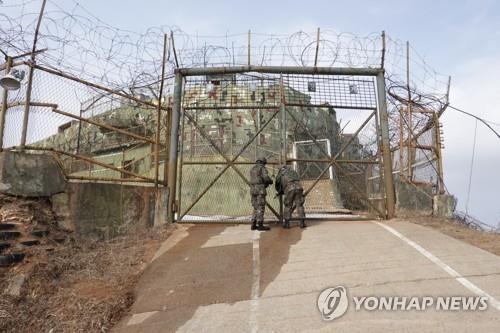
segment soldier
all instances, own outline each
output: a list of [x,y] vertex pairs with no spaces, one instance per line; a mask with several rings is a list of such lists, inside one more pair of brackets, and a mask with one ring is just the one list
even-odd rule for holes
[[263,225],[266,200],[266,188],[273,183],[272,179],[269,176],[267,170],[265,166],[267,162],[266,157],[261,157],[256,160],[256,165],[252,168],[250,172],[251,194],[251,200],[253,208],[252,223],[251,230],[255,230],[266,231],[271,229]]
[[306,225],[305,222],[304,203],[305,199],[304,198],[303,188],[300,182],[300,178],[297,173],[288,166],[284,165],[280,169],[276,178],[275,188],[279,195],[284,195],[284,217],[283,228],[290,229],[290,220],[294,209],[297,209],[297,213],[300,219],[300,227],[305,229]]

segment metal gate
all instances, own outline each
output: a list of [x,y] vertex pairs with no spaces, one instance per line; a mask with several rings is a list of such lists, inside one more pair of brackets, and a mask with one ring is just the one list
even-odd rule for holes
[[[371,213],[384,218],[392,216],[394,208],[394,194],[389,146],[384,74],[381,69],[357,69],[289,67],[246,67],[177,69],[171,120],[171,144],[168,170],[169,202],[169,218],[171,222],[249,222],[252,211],[249,190],[249,172],[257,157],[265,156],[268,161],[267,167],[272,177],[276,175],[280,165],[289,164],[301,175],[306,197],[306,218],[321,218],[328,214],[354,212]],[[267,196],[266,220],[280,220],[279,202],[273,187],[269,187]]]

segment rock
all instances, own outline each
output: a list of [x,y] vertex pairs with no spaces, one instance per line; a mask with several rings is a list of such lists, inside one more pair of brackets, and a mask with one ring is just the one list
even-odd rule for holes
[[4,294],[5,294],[12,296],[17,297],[21,296],[22,288],[26,280],[26,275],[22,273],[18,274],[14,275],[16,276],[11,277],[8,286],[4,292]]

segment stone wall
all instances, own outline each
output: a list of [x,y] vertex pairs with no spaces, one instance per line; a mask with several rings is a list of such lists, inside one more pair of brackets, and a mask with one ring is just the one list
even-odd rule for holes
[[[111,237],[121,234],[148,228],[154,225],[155,215],[155,191],[153,187],[138,186],[117,184],[89,183],[70,183],[67,192],[52,197],[53,208],[58,217],[60,226],[66,229],[73,230],[80,234],[87,235],[91,234],[103,237]],[[157,214],[159,219],[163,216]]]
[[431,215],[433,210],[433,188],[431,184],[412,184],[395,180],[396,200],[396,211],[400,213],[404,213],[409,211],[416,212],[423,215]]
[[67,183],[64,175],[59,165],[53,157],[49,154],[31,153],[11,151],[5,151],[0,153],[0,192],[11,195],[26,197],[47,197],[65,191]]
[[52,208],[56,215],[58,224],[63,229],[85,235],[96,235],[102,237],[111,237],[128,232],[166,223],[166,204],[167,200],[166,189],[161,187],[157,196],[154,187],[141,185],[127,185],[111,183],[81,182],[67,182],[60,166],[51,154],[5,151],[0,154],[0,192],[10,195],[25,197],[43,197],[50,198]]

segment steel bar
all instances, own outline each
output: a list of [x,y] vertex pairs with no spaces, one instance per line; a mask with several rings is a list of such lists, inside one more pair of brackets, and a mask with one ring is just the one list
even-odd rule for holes
[[105,168],[109,169],[134,177],[152,181],[154,182],[154,180],[144,176],[131,172],[127,170],[121,169],[112,165],[100,162],[85,156],[62,151],[51,148],[38,147],[32,146],[25,146],[24,150],[31,150],[46,151],[53,152],[71,157],[77,159],[85,161],[92,164],[98,165]]
[[[21,136],[20,149],[23,150],[26,144],[29,118],[30,106],[33,82],[34,71],[34,67],[30,65],[27,83],[27,88],[26,92],[25,105],[23,117],[22,131]],[[34,64],[36,55],[36,46],[38,39],[39,31],[45,8],[46,4],[46,0],[43,0],[42,3],[38,18],[33,41],[30,64]]]
[[[304,220],[307,222],[325,222],[348,221],[368,221],[373,220],[376,216],[353,216],[345,214],[340,214],[337,216],[333,216],[336,214],[331,214],[331,217],[306,217]],[[252,220],[241,220],[232,218],[232,219],[217,220],[205,219],[187,219],[179,220],[178,223],[195,224],[250,224]],[[264,223],[272,223],[276,224],[279,223],[279,220],[271,219],[265,219]],[[290,221],[298,221],[301,219],[295,218],[291,218]]]
[[[407,90],[408,98],[407,102],[408,110],[408,126],[410,130],[409,135],[407,142],[408,146],[407,149],[408,165],[411,166],[413,163],[413,151],[411,146],[414,139],[413,134],[413,127],[412,104],[412,100],[410,84],[410,60],[409,56],[410,48],[408,40],[406,43],[406,68]],[[410,167],[408,170],[408,179],[411,181],[413,177],[413,169]]]
[[392,171],[392,161],[390,149],[389,129],[388,120],[387,105],[386,94],[385,77],[382,71],[377,77],[377,98],[379,106],[378,108],[380,129],[381,133],[381,149],[383,160],[384,176],[386,196],[387,214],[387,218],[391,218],[394,217],[395,207],[395,192]]
[[34,55],[32,54],[37,55],[44,52],[48,50],[48,48],[44,48],[42,49],[28,52],[14,56],[11,58],[14,60],[21,58],[22,58],[29,55],[31,56]]
[[60,114],[74,119],[83,121],[99,127],[100,127],[128,136],[132,137],[138,140],[153,144],[155,144],[155,141],[149,138],[141,136],[131,132],[108,125],[104,123],[99,122],[89,119],[85,118],[69,113],[54,108],[53,107],[52,112]]
[[[8,91],[7,89],[3,89],[2,100],[2,104],[0,112],[0,152],[3,148],[3,144],[4,132],[6,115],[8,108]],[[8,74],[12,66],[12,59],[11,57],[7,57],[6,62],[5,72]]]
[[[227,164],[227,161],[183,161],[183,165],[223,165]],[[236,161],[231,164],[238,165],[254,165],[256,161]],[[268,161],[267,164],[274,165],[280,165],[280,162],[274,162]]]
[[159,168],[159,158],[160,142],[161,108],[163,93],[163,91],[165,76],[166,57],[167,51],[167,42],[168,38],[166,34],[164,34],[163,52],[161,72],[161,78],[158,96],[157,114],[156,121],[155,149],[155,189],[158,190]]
[[318,57],[319,50],[320,36],[320,29],[318,26],[317,30],[316,43],[315,56],[314,63],[314,67],[317,67]]
[[172,109],[169,104],[168,111],[166,116],[165,133],[165,152],[164,173],[164,186],[168,186],[168,181],[169,167],[168,169],[169,164],[170,148],[171,127],[172,121],[171,122],[172,115]]
[[[53,103],[37,102],[30,101],[29,106],[38,107],[44,107],[57,108],[58,106],[58,105]],[[18,101],[16,102],[10,103],[8,104],[8,108],[10,108],[20,106],[25,106],[27,102],[23,101]]]
[[287,73],[288,74],[331,75],[362,76],[375,76],[382,72],[382,70],[378,68],[350,68],[328,67],[304,67],[282,66],[236,66],[232,67],[214,67],[192,68],[182,68],[176,69],[176,72],[180,73],[184,76],[196,76],[222,74],[235,74],[249,72],[253,72],[275,74]]
[[[180,154],[178,175],[177,179],[178,185],[176,196],[177,198],[178,196],[178,203],[177,207],[179,214],[181,213],[182,209],[182,199],[181,195],[182,191],[183,167],[184,155],[184,140],[181,140],[179,145],[180,145],[179,149]],[[186,112],[184,111],[183,110],[180,122],[180,127],[181,125],[180,132],[180,138],[184,138],[185,122],[185,116]]]
[[171,122],[171,131],[169,152],[168,171],[168,178],[167,182],[168,186],[168,222],[173,223],[175,219],[175,209],[177,173],[178,161],[179,126],[182,100],[182,88],[183,78],[180,73],[176,73],[174,87],[173,104]]
[[183,108],[185,110],[222,110],[220,109],[235,110],[256,109],[275,109],[280,106],[278,105],[273,106],[271,105],[252,105],[244,106],[246,105],[236,106],[188,106],[184,105]]
[[66,178],[70,180],[75,180],[96,181],[100,181],[118,183],[149,183],[153,184],[154,180],[139,179],[131,178],[121,178],[95,177],[81,176],[71,175],[67,175]]
[[247,52],[248,62],[248,66],[252,65],[251,64],[251,30],[249,30],[248,33],[247,48],[248,46]]
[[286,106],[305,107],[321,107],[325,108],[326,107],[335,109],[354,110],[370,110],[372,111],[377,109],[374,105],[373,107],[367,106],[353,106],[343,105],[333,104],[326,106],[323,104],[311,104],[291,103],[285,103]]
[[381,37],[382,39],[382,43],[381,60],[381,64],[380,68],[383,69],[384,69],[385,63],[386,43],[386,35],[385,31],[382,31]]
[[436,114],[434,114],[435,137],[435,151],[437,163],[438,179],[438,184],[439,194],[445,194],[444,179],[443,166],[441,146],[441,137],[439,120],[439,116]]
[[[376,160],[336,160],[337,163],[346,164],[377,164],[380,162]],[[309,159],[305,158],[303,159],[296,158],[292,159],[288,159],[287,162],[309,162],[326,163],[330,163],[332,158],[328,159]]]
[[179,62],[176,49],[175,44],[174,34],[172,30],[170,31],[171,39],[171,43],[174,56],[175,64],[176,64],[176,68],[179,68]]

